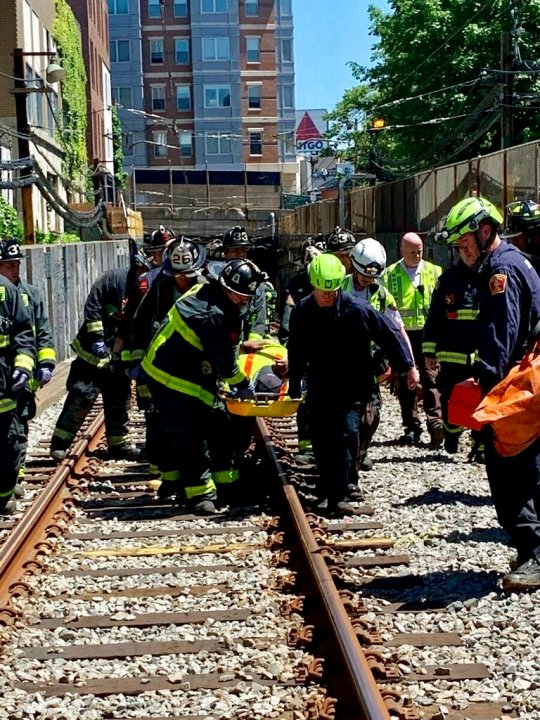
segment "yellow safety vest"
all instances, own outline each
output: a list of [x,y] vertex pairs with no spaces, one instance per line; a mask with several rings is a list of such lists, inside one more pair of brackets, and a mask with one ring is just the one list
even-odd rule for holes
[[396,300],[397,306],[407,330],[419,330],[424,327],[433,291],[436,285],[438,277],[442,274],[442,267],[423,260],[421,261],[420,276],[421,280],[418,287],[415,287],[401,261],[390,266],[383,277],[384,283]]

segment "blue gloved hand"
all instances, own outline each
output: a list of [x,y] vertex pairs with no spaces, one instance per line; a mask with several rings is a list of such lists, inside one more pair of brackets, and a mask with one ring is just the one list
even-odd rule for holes
[[234,387],[236,393],[235,398],[242,400],[255,400],[255,388],[254,383],[250,380],[246,378]]
[[37,378],[40,387],[42,387],[51,381],[53,372],[51,368],[45,367],[39,367],[37,373]]
[[140,363],[131,366],[129,374],[131,379],[137,382],[145,379],[145,374],[142,368]]
[[24,389],[30,376],[26,371],[17,368],[12,372],[12,377],[13,383],[11,388],[13,392],[18,392]]
[[92,353],[101,358],[107,357],[108,353],[107,347],[104,341],[99,341],[92,343],[91,348]]

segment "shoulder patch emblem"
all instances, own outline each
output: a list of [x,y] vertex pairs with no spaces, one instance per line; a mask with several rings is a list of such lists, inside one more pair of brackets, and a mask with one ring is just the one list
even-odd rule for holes
[[489,285],[490,291],[492,295],[502,294],[505,293],[507,281],[507,275],[498,273],[492,276],[489,281]]

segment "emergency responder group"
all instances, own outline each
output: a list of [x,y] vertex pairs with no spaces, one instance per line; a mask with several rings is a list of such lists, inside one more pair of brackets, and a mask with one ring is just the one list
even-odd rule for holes
[[[315,462],[318,472],[316,507],[321,512],[344,514],[355,510],[349,503],[362,498],[359,474],[374,467],[368,451],[378,425],[382,403],[379,383],[390,378],[400,403],[403,431],[397,443],[420,444],[423,428],[418,405],[421,397],[430,447],[456,453],[464,429],[449,422],[448,401],[455,384],[474,375],[486,393],[520,357],[527,335],[540,316],[540,281],[536,272],[540,230],[540,208],[530,200],[508,205],[508,242],[499,236],[503,215],[488,200],[469,196],[451,209],[440,237],[457,250],[459,260],[446,271],[424,258],[421,236],[411,231],[401,237],[400,259],[387,268],[386,250],[374,237],[357,240],[350,231],[338,227],[326,237],[309,238],[302,244],[302,267],[285,289],[281,327],[275,321],[275,291],[267,275],[248,258],[252,244],[243,226],[225,231],[217,245],[221,259],[208,261],[204,245],[161,226],[146,237],[142,251],[133,245],[130,267],[106,272],[94,284],[84,306],[84,320],[72,344],[75,355],[67,382],[68,394],[53,435],[50,455],[62,461],[99,392],[103,397],[109,457],[148,461],[152,478],[159,479],[158,497],[173,499],[198,514],[213,514],[219,504],[245,503],[249,485],[241,477],[242,457],[250,440],[251,422],[231,416],[222,400],[224,390],[237,399],[254,399],[256,388],[282,394],[287,375],[289,396],[305,399],[298,416],[301,455]],[[19,279],[20,247],[11,239],[1,243],[0,288],[2,382],[0,404],[0,457],[10,469],[0,483],[0,510],[8,512],[24,469],[25,439],[35,408],[33,392],[51,379],[55,358],[50,329],[38,290]],[[484,458],[497,513],[518,548],[517,569],[505,578],[505,588],[540,586],[540,524],[534,508],[540,504],[539,442],[520,456],[502,461],[486,432],[473,437],[472,461]],[[128,413],[133,379],[147,423],[146,447],[141,451],[128,442]],[[521,492],[511,496],[505,480],[509,473],[521,479]]]

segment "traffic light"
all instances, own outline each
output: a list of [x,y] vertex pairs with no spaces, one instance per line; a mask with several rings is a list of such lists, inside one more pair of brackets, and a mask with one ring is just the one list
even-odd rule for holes
[[386,124],[386,123],[385,119],[381,117],[376,117],[378,118],[374,118],[371,122],[371,126],[373,130],[381,130],[385,128]]

